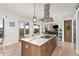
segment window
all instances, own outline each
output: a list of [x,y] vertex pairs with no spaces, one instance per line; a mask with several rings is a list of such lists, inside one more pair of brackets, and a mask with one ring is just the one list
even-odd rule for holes
[[26,23],[25,26],[25,35],[28,35],[29,33],[29,26],[30,28],[29,23]]
[[24,32],[25,22],[24,21],[20,21],[19,23],[19,27],[20,35],[19,33],[20,37],[24,37]]
[[34,24],[33,26],[34,30],[34,34],[39,34],[40,32],[40,25]]

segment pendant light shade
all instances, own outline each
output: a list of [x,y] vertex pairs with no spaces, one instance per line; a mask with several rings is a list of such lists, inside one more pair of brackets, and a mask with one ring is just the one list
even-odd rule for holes
[[36,22],[37,20],[36,16],[33,17],[33,22]]
[[34,11],[33,22],[36,22],[37,21],[37,17],[35,15],[35,2],[34,4]]

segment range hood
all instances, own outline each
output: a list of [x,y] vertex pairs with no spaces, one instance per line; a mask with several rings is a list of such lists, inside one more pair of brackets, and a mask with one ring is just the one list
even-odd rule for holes
[[51,17],[47,18],[43,18],[39,19],[40,21],[47,22],[53,22],[53,18]]
[[53,22],[53,18],[51,17],[50,16],[50,4],[48,3],[44,5],[44,18],[39,19],[40,21],[47,22]]

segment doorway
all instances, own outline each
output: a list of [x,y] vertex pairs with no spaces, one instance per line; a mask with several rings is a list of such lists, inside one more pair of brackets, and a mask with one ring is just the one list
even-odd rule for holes
[[72,20],[65,20],[64,23],[64,41],[67,42],[72,42]]
[[19,21],[19,41],[20,43],[20,39],[24,37],[24,33],[25,23],[24,21]]
[[2,17],[0,17],[0,39],[3,39],[4,35],[4,18]]

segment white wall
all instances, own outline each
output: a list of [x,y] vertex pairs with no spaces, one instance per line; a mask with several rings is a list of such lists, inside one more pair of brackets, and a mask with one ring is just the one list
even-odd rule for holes
[[[5,44],[8,45],[18,42],[19,37],[18,33],[19,34],[18,30],[19,32],[18,28],[19,30],[18,26],[19,28],[18,23],[18,19],[12,17],[8,17],[7,18],[6,17],[4,21],[5,23],[4,22],[5,28],[4,27],[5,30],[4,31],[5,35],[4,33],[5,38],[4,36]],[[15,27],[10,27],[9,23],[11,22],[15,22]]]
[[[60,26],[58,27],[62,29],[62,41],[64,41],[64,20],[72,20],[73,23],[75,12],[76,14],[75,4],[62,4],[56,3],[58,4],[51,4],[50,7],[50,17],[53,17],[54,21],[54,23],[58,24]],[[72,35],[73,37],[73,34]]]
[[[1,9],[0,10],[0,17],[4,17],[4,41],[5,45],[10,45],[14,43],[18,42],[19,38],[19,21],[21,18],[19,17],[22,17],[18,15],[8,11]],[[15,22],[15,27],[10,27],[9,23],[11,22]],[[7,17],[6,18],[6,16],[7,16]]]

